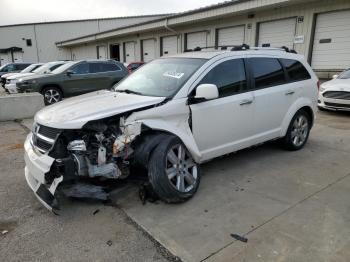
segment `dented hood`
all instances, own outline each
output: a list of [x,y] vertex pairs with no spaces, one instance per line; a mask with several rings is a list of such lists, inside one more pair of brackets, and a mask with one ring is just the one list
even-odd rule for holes
[[76,97],[68,99],[40,110],[35,117],[35,122],[50,127],[62,129],[80,129],[83,125],[92,120],[96,120],[101,119],[129,111],[148,106],[154,105],[161,102],[166,98],[162,97],[153,97],[107,91],[104,90],[90,93]]

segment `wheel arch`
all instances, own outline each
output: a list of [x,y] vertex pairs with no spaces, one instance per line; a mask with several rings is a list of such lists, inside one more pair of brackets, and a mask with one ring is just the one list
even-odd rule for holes
[[313,126],[315,117],[315,113],[314,106],[311,100],[304,98],[300,98],[290,107],[286,115],[283,120],[282,124],[281,133],[281,137],[284,137],[286,134],[290,123],[295,114],[301,109],[306,111],[310,117],[311,121],[311,127]]
[[39,91],[42,95],[43,90],[48,87],[53,87],[58,88],[61,92],[63,97],[65,96],[64,92],[62,88],[59,84],[54,83],[50,84],[52,83],[48,84],[45,84],[41,86]]

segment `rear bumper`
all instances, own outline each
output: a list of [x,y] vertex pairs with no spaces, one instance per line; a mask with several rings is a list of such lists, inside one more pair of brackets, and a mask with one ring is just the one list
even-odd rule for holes
[[63,176],[54,179],[51,184],[47,184],[45,180],[45,174],[49,172],[54,161],[54,159],[46,155],[35,152],[31,144],[31,134],[29,134],[24,144],[25,154],[24,156],[26,165],[25,168],[25,177],[28,184],[38,199],[45,207],[53,212],[56,207],[57,202],[55,198],[55,192],[58,186],[63,180]]

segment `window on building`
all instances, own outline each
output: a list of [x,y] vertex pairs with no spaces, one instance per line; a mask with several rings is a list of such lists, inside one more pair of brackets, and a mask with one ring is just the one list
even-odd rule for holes
[[255,83],[255,88],[260,89],[280,85],[285,83],[286,81],[283,69],[281,65],[277,59],[273,58],[250,58],[249,60],[250,66]]
[[298,61],[290,59],[280,59],[280,60],[285,68],[289,76],[290,81],[300,81],[308,79],[312,78],[311,77],[310,75],[303,65]]
[[28,46],[32,46],[32,40],[30,39],[26,39],[26,45]]
[[247,84],[244,63],[243,59],[234,59],[223,62],[215,67],[201,80],[201,84],[214,84],[218,87],[219,93],[219,97],[224,97],[233,95],[247,89]]

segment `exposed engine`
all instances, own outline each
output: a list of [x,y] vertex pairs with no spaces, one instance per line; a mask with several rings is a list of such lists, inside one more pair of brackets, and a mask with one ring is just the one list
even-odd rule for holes
[[[63,131],[58,140],[52,153],[57,160],[58,156],[69,161],[74,161],[74,176],[102,177],[112,179],[122,178],[129,175],[129,158],[132,154],[133,150],[130,145],[132,140],[130,134],[129,136],[124,127],[120,128],[120,123],[114,119],[89,123],[81,130],[74,131],[72,130]],[[123,123],[123,117],[120,122]]]

